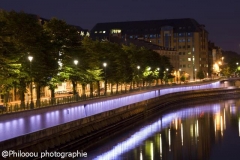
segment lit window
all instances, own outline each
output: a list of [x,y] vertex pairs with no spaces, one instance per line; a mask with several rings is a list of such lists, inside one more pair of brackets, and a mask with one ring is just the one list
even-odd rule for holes
[[102,31],[99,31],[99,33],[102,33]]
[[191,58],[188,58],[188,61],[191,61]]
[[180,33],[177,35],[181,36],[183,34]]
[[130,36],[130,38],[133,38],[133,36]]
[[103,31],[103,33],[106,33],[106,31]]
[[192,67],[190,66],[192,65],[188,64],[188,68]]
[[93,32],[96,33],[97,33],[97,31]]
[[192,41],[190,40],[192,39],[187,39],[188,42]]
[[179,42],[182,42],[182,39],[179,39]]
[[112,34],[121,33],[121,30],[119,29],[112,29],[111,32]]
[[189,56],[191,53],[192,52],[188,52]]

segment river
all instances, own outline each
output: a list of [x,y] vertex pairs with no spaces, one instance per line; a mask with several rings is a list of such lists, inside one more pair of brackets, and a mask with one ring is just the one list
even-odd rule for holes
[[229,160],[240,160],[240,99],[235,99],[231,100],[220,100],[217,102],[208,102],[208,103],[192,105],[187,107],[181,106],[177,109],[163,113],[149,120],[145,120],[141,125],[134,126],[133,128],[102,143],[88,151],[87,150],[88,159],[103,160],[184,160]]

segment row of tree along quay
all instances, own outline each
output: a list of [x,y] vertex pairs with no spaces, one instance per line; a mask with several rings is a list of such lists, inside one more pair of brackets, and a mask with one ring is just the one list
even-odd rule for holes
[[[9,12],[1,10],[0,13],[0,68],[1,72],[0,77],[0,90],[2,99],[7,103],[10,91],[14,91],[14,93],[20,97],[14,100],[21,100],[21,106],[25,107],[25,94],[33,83],[36,91],[36,105],[39,105],[41,96],[40,92],[42,87],[48,87],[51,92],[51,98],[55,99],[55,90],[58,84],[65,81],[71,81],[73,88],[73,95],[78,95],[76,91],[76,86],[81,84],[83,93],[79,96],[84,96],[86,85],[90,84],[90,97],[93,97],[94,92],[94,88],[98,88],[98,95],[100,92],[100,81],[105,81],[105,90],[107,85],[111,86],[110,91],[114,85],[117,93],[120,85],[129,85],[130,89],[136,86],[148,86],[155,82],[161,81],[161,84],[165,83],[175,77],[171,73],[173,69],[168,58],[157,53],[151,50],[133,45],[121,45],[105,41],[93,40],[86,36],[82,36],[77,28],[66,23],[65,21],[53,18],[43,24],[41,24],[36,16],[20,12],[11,11]],[[185,81],[184,77],[180,80]]]

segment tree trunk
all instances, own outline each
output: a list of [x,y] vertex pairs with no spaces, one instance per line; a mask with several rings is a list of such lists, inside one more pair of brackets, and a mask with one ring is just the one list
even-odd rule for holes
[[73,95],[76,95],[76,89],[77,85],[75,81],[73,79],[72,81],[73,91]]
[[86,97],[86,84],[82,84],[82,96],[85,97]]
[[119,83],[117,81],[116,86],[116,93],[118,93],[118,89]]
[[21,104],[20,105],[23,109],[25,106],[25,96],[26,84],[24,79],[20,79],[20,86],[19,91]]
[[93,82],[90,82],[90,97],[93,97]]
[[41,85],[39,83],[35,83],[36,93],[36,106],[39,107],[40,105],[41,91]]

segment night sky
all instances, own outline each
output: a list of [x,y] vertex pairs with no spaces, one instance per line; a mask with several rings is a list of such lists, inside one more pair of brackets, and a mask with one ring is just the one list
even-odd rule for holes
[[201,24],[204,24],[209,34],[209,40],[213,42],[224,50],[231,50],[240,54],[240,0],[1,0],[0,4],[0,8],[8,11],[12,10],[19,11],[23,11],[27,13],[37,14],[41,17],[49,19],[53,17],[64,20],[69,24],[81,26],[82,28],[91,30],[96,23],[105,22],[127,21],[146,20],[166,19],[183,18],[193,18]]

